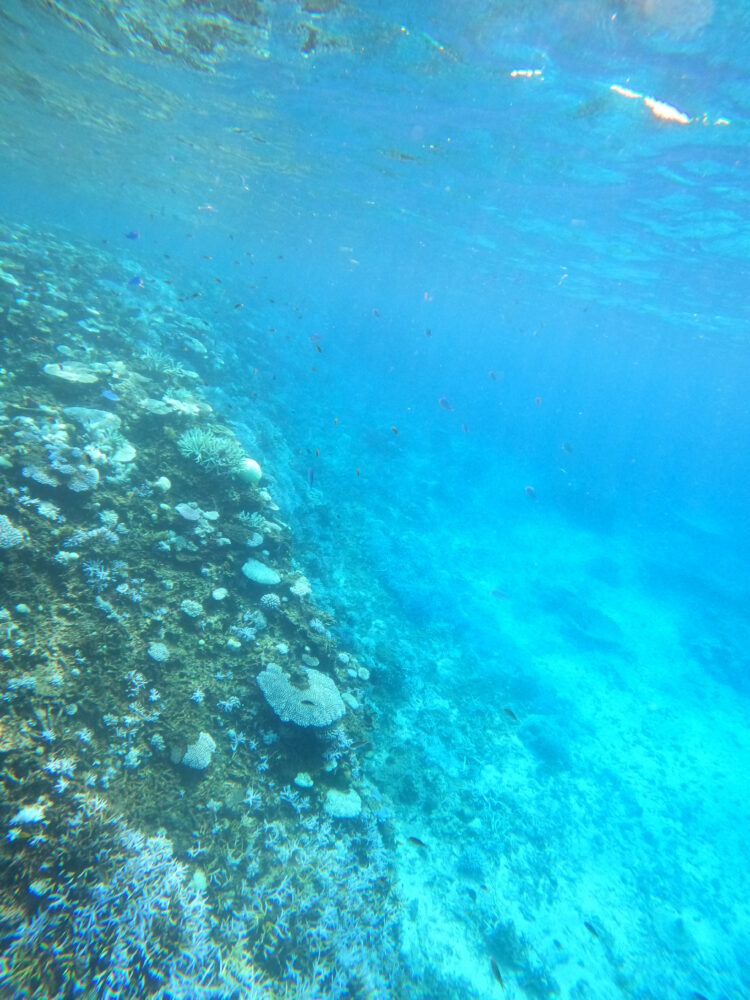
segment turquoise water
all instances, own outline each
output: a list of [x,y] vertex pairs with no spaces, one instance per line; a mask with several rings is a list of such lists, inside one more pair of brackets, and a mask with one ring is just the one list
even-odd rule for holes
[[[748,626],[749,579],[748,133],[750,18],[741,3],[696,2],[379,4],[311,3],[5,3],[0,18],[2,88],[0,514],[20,535],[0,547],[3,649],[1,996],[465,997],[729,1000],[750,996]],[[311,729],[283,716],[255,680],[272,663],[322,671],[344,696],[342,720]],[[259,485],[186,445],[191,428],[226,437],[263,468]],[[240,568],[256,557],[278,574],[276,607]],[[200,768],[184,759],[201,733],[216,745]],[[86,423],[78,405],[117,415],[119,426]],[[331,792],[360,800],[355,816],[336,815]],[[73,489],[80,465],[97,468],[95,487]],[[93,381],[59,377],[73,363]]]

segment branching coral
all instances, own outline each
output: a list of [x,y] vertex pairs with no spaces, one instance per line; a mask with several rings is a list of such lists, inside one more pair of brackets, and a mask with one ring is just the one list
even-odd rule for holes
[[236,438],[226,435],[219,435],[208,429],[194,427],[184,432],[178,440],[179,451],[184,457],[193,459],[197,464],[208,471],[216,471],[231,474],[236,473],[245,458],[244,450]]

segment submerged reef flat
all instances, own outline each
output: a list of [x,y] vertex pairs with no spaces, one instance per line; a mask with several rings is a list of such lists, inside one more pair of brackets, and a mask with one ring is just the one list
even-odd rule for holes
[[176,304],[168,283],[143,306],[102,278],[117,266],[104,252],[26,228],[0,231],[0,309],[3,337],[0,377],[0,642],[0,931],[5,959],[0,974],[1,996],[344,997],[398,995],[399,924],[388,845],[390,835],[362,758],[372,729],[368,671],[336,641],[333,617],[316,599],[293,555],[293,538],[272,495],[274,454],[252,455],[206,399],[204,386],[213,378],[211,328]]

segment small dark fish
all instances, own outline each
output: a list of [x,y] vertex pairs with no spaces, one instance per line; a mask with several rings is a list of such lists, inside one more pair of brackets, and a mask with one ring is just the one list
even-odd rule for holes
[[314,345],[318,353],[322,353],[322,348],[319,343],[315,343],[315,345]]
[[372,746],[371,740],[361,740],[355,742],[350,745],[349,750],[351,752],[362,749]]
[[524,491],[527,497],[536,501],[537,497],[536,492],[534,487],[530,485],[527,485]]
[[425,336],[430,337],[432,336],[432,332],[430,328],[426,328],[425,331]]
[[239,309],[244,308],[244,303],[239,302],[241,303],[235,303],[234,308],[235,310]]
[[110,389],[102,390],[101,395],[104,399],[114,402],[118,402],[120,398],[115,392]]
[[498,380],[497,379],[497,374],[494,370],[490,370],[488,373],[490,379],[494,381]]
[[144,282],[142,276],[135,276],[128,280],[128,287],[144,287]]
[[508,717],[514,722],[518,722],[518,718],[512,710],[512,709],[508,707],[504,707],[503,710],[504,714]]
[[416,846],[423,849],[427,849],[427,845],[419,838],[414,836],[410,836],[406,839],[411,843]]
[[573,448],[568,442],[564,441],[561,446],[561,450],[566,453],[572,454]]
[[316,457],[319,457],[319,448],[317,448],[316,447],[315,452]]
[[307,478],[308,484],[311,488],[313,486],[314,478],[314,470],[311,466],[307,472]]
[[372,308],[372,316],[375,318],[379,318],[380,316],[379,310],[376,308]]
[[697,992],[693,991],[693,1000],[708,1000],[708,999],[704,994]]
[[313,700],[307,699],[300,699],[300,704],[308,706],[314,706],[315,702]]
[[356,469],[356,476],[359,477],[360,477],[361,474],[360,469],[358,466]]
[[132,240],[137,240],[140,236],[139,231],[131,230],[125,234],[125,238]]
[[493,599],[500,600],[504,600],[508,599],[508,594],[504,590],[500,589],[494,589],[490,591],[490,595]]
[[492,955],[489,958],[491,970],[494,978],[499,983],[503,990],[505,990],[505,986],[500,970],[496,961]]
[[314,333],[310,335],[309,340],[314,343],[320,341],[321,337],[322,336],[318,333]]
[[453,412],[454,408],[450,402],[446,397],[443,396],[439,398],[438,403],[441,408],[449,412]]
[[392,426],[391,429],[394,435],[398,435],[399,433],[398,429],[396,426]]
[[469,429],[466,423],[462,423],[461,426],[462,433],[467,434],[469,433]]
[[542,402],[541,396],[537,396],[535,399],[535,402],[538,407],[541,406],[541,402]]
[[598,939],[599,937],[598,933],[592,924],[587,921],[584,921],[584,926],[589,932],[592,936]]

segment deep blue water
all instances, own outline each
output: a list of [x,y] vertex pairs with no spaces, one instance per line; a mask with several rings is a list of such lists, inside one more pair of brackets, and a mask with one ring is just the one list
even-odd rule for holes
[[[748,76],[750,18],[741,3],[688,2],[322,4],[237,5],[6,4],[0,18],[3,102],[1,206],[5,225],[54,231],[92,251],[92,276],[102,299],[156,316],[171,281],[210,330],[206,397],[260,463],[317,600],[336,616],[334,634],[370,668],[375,725],[365,775],[389,812],[401,918],[400,963],[414,979],[391,994],[431,997],[736,998],[750,996],[747,829],[750,451]],[[689,122],[659,119],[643,102],[644,95],[677,109]],[[493,977],[490,955],[502,971],[505,993]]]

